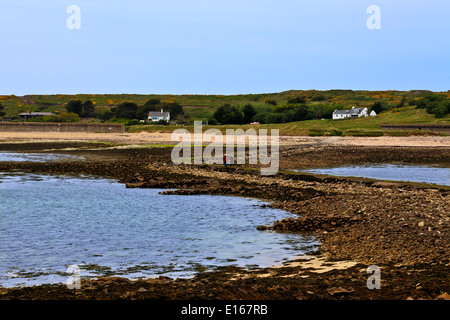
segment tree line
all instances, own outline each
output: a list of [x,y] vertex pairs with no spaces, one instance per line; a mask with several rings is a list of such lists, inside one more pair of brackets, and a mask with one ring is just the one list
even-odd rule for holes
[[[214,112],[213,117],[208,120],[208,124],[247,124],[252,122],[267,123],[283,123],[326,118],[331,119],[334,109],[345,109],[350,107],[332,103],[331,97],[320,93],[309,96],[301,96],[291,97],[281,103],[274,100],[266,100],[262,103],[256,103],[252,102],[242,105],[223,104]],[[169,102],[158,99],[151,99],[141,105],[134,102],[123,102],[106,111],[102,112],[95,108],[95,104],[91,101],[71,100],[65,106],[66,111],[56,115],[32,119],[28,121],[75,122],[86,117],[94,117],[106,121],[121,122],[127,124],[139,124],[141,120],[146,120],[150,111],[158,112],[162,109],[170,114],[170,118],[180,123],[187,123],[188,119],[181,105],[177,102]],[[418,108],[425,109],[427,113],[432,114],[437,118],[450,114],[450,99],[447,94],[421,90],[420,92],[413,92],[394,102],[392,97],[382,98],[374,102],[365,104],[367,108],[379,114],[395,108],[400,108],[406,106],[412,106]],[[0,103],[0,117],[6,116]]]
[[150,111],[156,111],[158,112],[162,110],[165,112],[170,112],[170,118],[177,120],[180,122],[185,122],[186,120],[184,111],[182,107],[179,103],[175,102],[162,102],[158,99],[151,99],[140,106],[133,102],[124,102],[104,113],[101,118],[103,120],[119,119],[134,120],[134,122],[142,120],[146,120]]
[[276,101],[272,100],[264,101],[269,106],[265,108],[255,108],[251,103],[247,104],[242,107],[226,104],[218,108],[213,115],[214,118],[211,124],[219,123],[222,124],[247,124],[252,122],[267,123],[282,123],[318,119],[326,117],[331,117],[331,115],[334,110],[334,106],[324,104],[312,107],[307,105],[305,99],[301,97],[289,99],[287,104],[283,105],[278,105]]
[[430,92],[426,92],[421,94],[417,97],[409,97],[411,98],[403,97],[397,105],[389,107],[387,102],[383,101],[378,101],[374,103],[371,107],[377,114],[395,108],[400,108],[406,106],[414,106],[417,108],[421,108],[426,109],[426,113],[433,114],[437,118],[443,117],[450,113],[450,99],[448,99],[446,95]]
[[[126,120],[126,124],[136,124],[140,123],[140,120],[147,120],[149,111],[158,111],[163,110],[166,112],[170,112],[171,119],[176,119],[181,122],[186,121],[184,111],[181,105],[176,102],[163,102],[158,99],[150,99],[142,105],[139,105],[134,102],[124,102],[115,107],[114,107],[100,115],[99,119],[106,121],[110,120],[117,121]],[[66,105],[66,109],[68,113],[72,113],[82,117],[92,116],[92,114],[95,108],[93,103],[89,100],[85,101],[77,100],[71,100]]]
[[433,93],[426,93],[421,96],[420,99],[414,100],[410,102],[410,105],[414,105],[418,108],[422,108],[426,109],[427,113],[432,114],[439,118],[443,117],[450,113],[450,100],[445,95]]
[[[247,124],[253,122],[266,123],[282,123],[327,118],[332,118],[333,111],[340,108],[333,104],[317,103],[319,104],[307,104],[305,97],[295,97],[288,100],[287,104],[279,105],[273,100],[264,101],[271,107],[267,108],[256,108],[251,104],[247,104],[243,106],[234,106],[229,104],[225,104],[218,108],[213,115],[214,119],[209,121],[210,124]],[[393,105],[384,100],[376,101],[371,105],[367,106],[370,111],[374,111],[378,114],[382,113],[391,109],[407,106],[415,106],[418,108],[424,108],[429,114],[433,114],[437,118],[445,116],[450,113],[450,99],[445,95],[437,93],[428,92],[422,94],[418,97],[404,97],[397,104]],[[315,97],[314,101],[320,101],[324,98],[320,95]]]

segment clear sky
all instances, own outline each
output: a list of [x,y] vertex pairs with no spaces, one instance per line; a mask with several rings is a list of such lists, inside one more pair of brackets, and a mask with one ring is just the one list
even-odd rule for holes
[[[50,0],[0,0],[0,94],[75,94],[79,93],[193,94],[234,94],[278,92],[292,89],[303,90],[311,89],[398,90],[425,89],[436,91],[450,91],[450,1],[446,0],[240,0]],[[67,8],[73,4],[80,8],[80,29],[69,29]],[[368,29],[367,21],[371,15],[366,9],[372,4],[380,8],[380,29]]]

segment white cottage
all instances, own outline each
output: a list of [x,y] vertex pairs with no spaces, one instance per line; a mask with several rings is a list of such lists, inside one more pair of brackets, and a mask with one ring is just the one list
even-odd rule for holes
[[161,112],[150,111],[148,115],[148,121],[151,122],[157,122],[161,120],[168,122],[170,121],[170,112],[164,112],[162,108],[161,111]]
[[[332,120],[339,119],[352,118],[361,117],[365,117],[369,116],[367,107],[361,108],[357,108],[353,107],[349,110],[335,110],[332,115]],[[372,114],[373,113],[369,114],[372,115]]]

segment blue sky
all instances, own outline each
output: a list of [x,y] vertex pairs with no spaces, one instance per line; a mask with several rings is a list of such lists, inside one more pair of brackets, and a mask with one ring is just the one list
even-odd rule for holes
[[[229,0],[225,1],[203,0],[126,0],[1,0],[0,11],[1,59],[0,94],[61,94],[94,93],[179,94],[236,94],[278,92],[292,89],[303,90],[313,89],[396,90],[426,89],[436,91],[450,91],[450,0],[417,1],[413,0],[308,0]],[[365,24],[370,15],[366,11],[370,5],[378,5],[381,10],[381,29],[369,30]],[[81,11],[81,29],[68,30],[66,22],[70,15],[66,11],[70,5],[77,5]]]

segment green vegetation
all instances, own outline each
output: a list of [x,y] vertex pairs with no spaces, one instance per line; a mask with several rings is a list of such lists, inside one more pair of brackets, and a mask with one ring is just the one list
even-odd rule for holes
[[4,113],[3,111],[4,107],[0,102],[0,117],[2,117],[6,115],[5,111]]
[[63,112],[61,113],[56,115],[52,115],[40,117],[35,118],[27,120],[29,122],[67,122],[67,123],[80,121],[80,118],[78,114],[71,112]]
[[[151,99],[140,106],[134,102],[128,102],[130,101],[123,102],[116,107],[114,107],[104,112],[100,118],[104,121],[110,120],[110,121],[123,123],[127,125],[139,125],[141,120],[146,120],[150,111],[154,111],[156,112],[163,111],[170,112],[171,118],[180,123],[184,123],[188,121],[183,117],[185,116],[183,108],[178,102],[162,102],[158,99]],[[160,120],[157,124],[167,124],[166,120]]]
[[244,122],[245,116],[243,112],[239,110],[239,108],[235,106],[231,106],[230,104],[226,104],[218,108],[218,110],[214,113],[214,117],[216,121],[222,124],[243,124]]
[[[237,95],[111,95],[56,95],[0,96],[0,115],[13,117],[23,112],[35,111],[56,113],[54,121],[77,121],[73,116],[62,113],[75,114],[84,122],[120,122],[126,124],[128,132],[147,131],[171,131],[177,126],[160,123],[142,125],[141,120],[146,119],[149,111],[170,111],[171,121],[189,128],[194,122],[199,120],[217,128],[256,128],[250,122],[259,122],[258,128],[279,128],[280,134],[325,135],[375,135],[384,134],[381,130],[381,124],[386,123],[398,124],[407,123],[450,123],[450,92],[434,92],[421,90],[409,91],[369,91],[335,90],[322,91],[310,90],[302,91],[293,90],[278,93]],[[349,109],[353,106],[364,107],[377,112],[378,116],[374,117],[340,120],[331,120],[332,112],[336,109]],[[38,122],[44,119],[33,119]]]
[[67,103],[66,108],[67,112],[72,113],[74,113],[81,117],[88,117],[93,112],[95,108],[93,103],[89,100],[83,102],[80,100],[72,100]]
[[444,95],[433,93],[426,93],[421,95],[420,99],[410,102],[410,105],[415,105],[419,108],[423,108],[426,109],[427,113],[435,115],[438,118],[442,118],[450,113],[450,99]]
[[[386,135],[397,136],[401,136],[430,134],[441,135],[437,133],[409,130],[382,130],[381,125],[385,123],[397,124],[418,123],[450,123],[450,116],[443,119],[438,119],[424,110],[413,107],[404,107],[390,110],[376,117],[361,118],[341,120],[333,120],[329,119],[300,121],[288,123],[251,125],[247,124],[243,125],[204,125],[204,130],[211,128],[219,129],[223,134],[228,129],[236,129],[240,128],[244,130],[252,129],[278,129],[280,135],[341,136],[355,136],[359,135],[374,136]],[[128,132],[142,132],[146,131],[171,132],[181,126],[141,125],[126,128]],[[194,128],[192,124],[181,127],[193,132]]]

